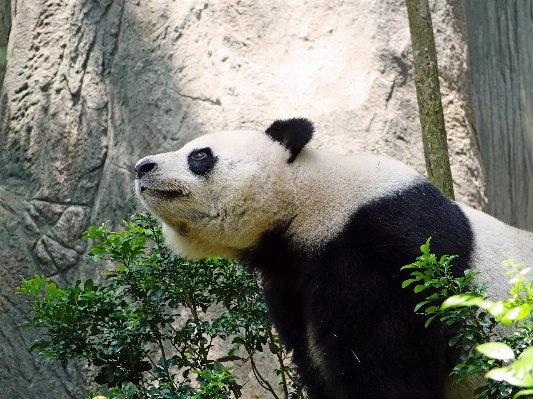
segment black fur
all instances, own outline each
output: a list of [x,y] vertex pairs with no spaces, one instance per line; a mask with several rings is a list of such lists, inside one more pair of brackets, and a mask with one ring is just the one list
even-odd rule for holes
[[[460,276],[468,266],[473,248],[473,234],[468,220],[459,207],[447,199],[428,181],[391,196],[374,201],[359,209],[336,238],[314,253],[301,250],[286,234],[287,226],[273,230],[263,236],[256,246],[242,255],[242,262],[263,275],[265,298],[271,317],[284,345],[293,352],[293,359],[302,382],[311,399],[443,399],[445,379],[453,366],[453,355],[447,344],[448,336],[444,328],[436,320],[425,330],[426,317],[414,313],[413,308],[424,296],[413,293],[412,288],[402,289],[402,282],[408,278],[409,272],[400,270],[401,266],[412,263],[420,253],[419,247],[431,236],[431,249],[438,257],[444,254],[459,255],[453,262],[454,274]],[[310,328],[322,354],[320,368],[310,359],[307,337]]]
[[197,149],[193,150],[188,156],[188,164],[190,171],[194,174],[198,176],[204,176],[212,171],[218,159],[216,156],[214,156],[210,148],[206,147],[207,148]]
[[275,120],[265,132],[271,139],[279,143],[289,150],[290,154],[288,161],[288,163],[292,163],[306,144],[311,140],[314,132],[314,127],[312,122],[304,118],[294,118],[286,120]]

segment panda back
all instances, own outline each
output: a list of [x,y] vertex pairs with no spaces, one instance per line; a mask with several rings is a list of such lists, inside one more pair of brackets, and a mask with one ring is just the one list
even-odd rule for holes
[[508,225],[489,215],[462,204],[458,204],[469,220],[474,234],[474,251],[472,257],[472,268],[483,272],[478,278],[479,282],[488,283],[487,293],[490,299],[497,300],[507,298],[511,285],[507,282],[508,278],[504,276],[505,270],[502,265],[502,261],[512,259],[530,266],[533,258],[533,232],[521,230]]

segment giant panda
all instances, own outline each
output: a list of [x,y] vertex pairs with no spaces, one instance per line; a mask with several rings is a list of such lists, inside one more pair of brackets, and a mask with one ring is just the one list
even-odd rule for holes
[[464,396],[449,389],[448,375],[456,359],[447,344],[449,338],[444,328],[435,322],[424,329],[425,317],[414,313],[413,308],[422,298],[410,289],[402,289],[402,283],[409,275],[401,267],[414,261],[427,238],[432,237],[431,248],[434,253],[460,255],[453,263],[455,276],[461,275],[466,268],[485,269],[483,280],[497,282],[488,290],[492,298],[503,297],[508,289],[500,263],[503,259],[516,258],[526,261],[533,256],[533,234],[509,226],[481,212],[447,199],[427,179],[405,164],[385,156],[328,154],[305,146],[315,132],[312,123],[306,119],[277,120],[265,131],[226,131],[200,136],[177,151],[144,157],[136,165],[135,192],[143,206],[161,221],[167,244],[174,251],[190,259],[218,256],[233,258],[260,274],[268,311],[286,349],[291,351],[302,384],[310,399],[438,399]]

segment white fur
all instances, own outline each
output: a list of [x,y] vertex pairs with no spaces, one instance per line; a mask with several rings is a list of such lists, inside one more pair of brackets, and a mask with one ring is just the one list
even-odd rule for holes
[[474,235],[474,247],[473,261],[474,269],[484,271],[478,278],[480,282],[489,282],[487,291],[491,299],[502,299],[506,298],[511,287],[504,277],[503,260],[514,259],[527,264],[533,259],[533,233],[515,228],[504,223],[484,213],[471,208],[465,205],[458,204],[471,223]]
[[[251,246],[263,232],[273,227],[278,221],[288,220],[292,211],[287,191],[292,191],[288,183],[289,175],[286,160],[289,155],[287,150],[267,137],[264,133],[253,131],[232,131],[215,133],[201,137],[189,143],[178,151],[147,157],[158,164],[158,170],[153,177],[136,181],[136,192],[145,207],[162,220],[167,243],[171,249],[187,257],[194,259],[210,256],[236,257],[240,251]],[[191,150],[210,147],[218,160],[215,168],[208,178],[200,178],[191,173],[187,164],[187,157]],[[165,182],[175,182],[185,187],[190,196],[186,198],[179,198],[171,201],[158,199],[157,192],[146,191],[141,194],[140,189],[141,184],[158,188],[165,188]]]

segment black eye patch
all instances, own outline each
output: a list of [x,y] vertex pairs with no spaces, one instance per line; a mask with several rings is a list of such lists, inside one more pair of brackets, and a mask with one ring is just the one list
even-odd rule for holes
[[208,174],[214,167],[216,163],[218,158],[214,156],[210,148],[206,147],[207,148],[197,149],[193,150],[188,156],[188,165],[191,172],[196,175],[200,176],[204,176]]

